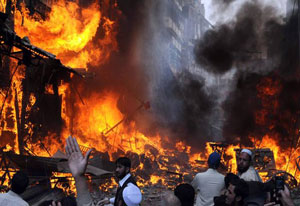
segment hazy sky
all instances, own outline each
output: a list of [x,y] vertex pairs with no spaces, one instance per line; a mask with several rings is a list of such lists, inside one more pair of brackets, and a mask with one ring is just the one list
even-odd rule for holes
[[[220,1],[218,0],[202,0],[205,6],[206,17],[212,24],[216,24],[218,22],[223,22],[228,20],[232,18],[238,9],[244,2],[250,1],[252,0],[235,0],[231,5],[231,6],[221,12],[221,13],[216,11],[216,7],[211,3],[213,2]],[[287,0],[260,0],[258,1],[262,2],[267,5],[271,5],[276,8],[277,8],[279,15],[284,15],[285,17],[286,11],[286,6]]]

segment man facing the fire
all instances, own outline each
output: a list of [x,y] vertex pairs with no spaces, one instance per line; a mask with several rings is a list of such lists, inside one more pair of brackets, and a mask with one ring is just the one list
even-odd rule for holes
[[210,154],[207,162],[209,167],[207,171],[206,172],[198,173],[194,178],[191,184],[194,188],[197,193],[196,202],[195,206],[213,206],[214,204],[213,199],[215,196],[219,196],[221,192],[221,190],[225,188],[224,175],[223,175],[216,170],[219,168],[220,164],[221,157],[219,153],[215,152],[214,152]]
[[252,158],[252,152],[248,149],[244,149],[240,152],[239,156],[237,160],[237,164],[238,176],[246,181],[257,181],[262,182],[262,181],[258,173],[251,164]]
[[[70,136],[67,140],[66,145],[66,153],[68,157],[68,162],[70,170],[75,180],[76,187],[77,193],[77,202],[79,206],[96,206],[93,202],[90,194],[88,190],[88,185],[84,176],[87,166],[89,157],[92,150],[90,149],[84,157],[81,152],[78,144],[76,139]],[[115,174],[119,181],[119,186],[115,198],[107,199],[96,204],[97,205],[113,204],[115,206],[138,206],[142,199],[142,195],[140,190],[137,186],[133,178],[130,173],[131,163],[130,158],[122,157],[116,160],[116,167]]]

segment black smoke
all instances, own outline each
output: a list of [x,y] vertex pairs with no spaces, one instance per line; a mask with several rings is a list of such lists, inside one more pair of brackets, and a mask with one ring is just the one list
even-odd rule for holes
[[210,115],[215,105],[215,101],[213,97],[205,92],[204,80],[198,77],[193,76],[191,73],[184,71],[177,78],[173,77],[167,82],[165,82],[159,87],[161,90],[157,95],[153,105],[155,113],[154,120],[156,126],[159,125],[159,130],[163,131],[167,129],[169,131],[165,134],[175,140],[180,139],[187,142],[189,145],[193,145],[197,148],[205,146],[205,142],[209,140],[211,127],[209,124]]
[[[223,104],[223,108],[225,113],[225,121],[223,131],[223,135],[228,142],[241,141],[244,145],[252,146],[249,137],[254,136],[260,138],[267,134],[272,136],[278,138],[280,142],[291,142],[295,135],[294,130],[298,121],[299,105],[296,99],[300,97],[298,92],[295,88],[299,87],[299,36],[298,29],[297,14],[289,16],[285,19],[277,16],[275,10],[270,7],[265,7],[255,1],[243,5],[234,20],[226,24],[221,25],[215,29],[208,31],[196,46],[195,53],[197,62],[205,69],[210,72],[216,74],[223,74],[235,68],[237,70],[235,87],[232,90]],[[258,87],[266,80],[270,80],[271,86],[278,86],[280,90],[275,95],[265,94],[262,95]],[[259,111],[265,111],[265,121],[262,123],[257,121],[256,116]],[[276,82],[280,83],[279,87]]]
[[[167,138],[173,138],[175,143],[177,139],[182,139],[193,145],[203,146],[209,135],[210,135],[209,116],[214,106],[214,97],[209,96],[205,90],[204,85],[204,79],[200,79],[187,72],[183,72],[176,77],[164,60],[166,54],[163,49],[157,54],[154,47],[160,43],[156,37],[160,35],[163,20],[160,15],[162,9],[165,5],[159,1],[153,1],[153,2],[137,0],[121,0],[117,3],[122,15],[118,17],[117,39],[119,47],[118,51],[113,53],[109,61],[100,67],[89,66],[89,70],[96,74],[95,78],[80,83],[80,93],[83,99],[87,98],[93,93],[100,93],[106,91],[112,91],[120,95],[118,102],[118,109],[126,116],[130,115],[141,103],[141,101],[150,101],[150,110],[141,110],[133,115],[122,124],[126,124],[134,120],[140,131],[149,136],[161,135]],[[155,16],[155,29],[149,22],[149,15]],[[135,59],[136,52],[139,52],[139,60]],[[101,38],[101,32],[98,32],[97,38]],[[141,43],[137,44],[138,39]],[[153,10],[156,15],[152,14]],[[148,30],[152,32],[144,32]]]
[[[244,69],[246,68],[255,72],[257,65],[252,63],[257,59],[257,57],[265,55],[266,46],[269,39],[265,38],[265,32],[270,32],[270,27],[268,26],[268,22],[275,22],[279,24],[274,10],[269,7],[263,7],[262,5],[251,2],[252,3],[245,3],[237,14],[234,20],[227,24],[220,25],[215,29],[207,31],[202,39],[200,39],[195,49],[196,61],[205,69],[211,72],[223,74],[235,67],[239,69]],[[276,44],[278,42],[272,42]]]

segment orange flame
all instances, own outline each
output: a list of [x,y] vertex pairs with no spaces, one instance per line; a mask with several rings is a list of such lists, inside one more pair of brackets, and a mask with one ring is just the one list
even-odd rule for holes
[[6,13],[5,12],[5,10],[7,2],[6,0],[0,0],[0,12]]
[[300,155],[300,150],[298,146],[296,149],[285,150],[281,149],[279,145],[281,144],[275,140],[278,139],[273,137],[273,138],[266,134],[263,138],[261,144],[260,142],[260,147],[269,148],[273,151],[276,164],[276,168],[279,170],[285,171],[295,176],[295,177],[299,182],[300,176],[300,174],[296,174],[297,169],[296,162],[295,163],[296,158]]
[[[98,65],[104,62],[108,59],[111,50],[117,50],[117,44],[115,43],[113,29],[115,23],[106,18],[101,16],[99,5],[96,2],[87,8],[81,8],[74,2],[60,0],[52,5],[51,11],[47,20],[45,21],[36,16],[30,16],[28,11],[23,4],[21,12],[17,12],[15,15],[15,30],[19,36],[29,36],[31,43],[39,47],[56,55],[58,59],[61,59],[63,64],[76,68],[87,68],[87,63]],[[105,32],[104,38],[93,41],[96,35],[101,19],[104,21],[103,28]],[[40,19],[39,22],[35,20]]]

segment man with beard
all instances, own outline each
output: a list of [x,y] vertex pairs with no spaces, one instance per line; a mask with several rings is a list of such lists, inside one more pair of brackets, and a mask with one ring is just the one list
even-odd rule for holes
[[116,167],[115,174],[119,181],[119,185],[115,198],[110,198],[110,203],[114,203],[114,206],[124,206],[137,205],[141,202],[142,198],[142,196],[139,188],[138,188],[136,183],[134,179],[130,173],[131,163],[130,159],[126,157],[121,157],[116,160]]
[[247,204],[248,205],[263,205],[266,200],[267,196],[267,193],[263,191],[259,192],[260,190],[257,189],[258,182],[262,183],[262,181],[258,173],[251,164],[252,158],[252,153],[251,151],[247,149],[243,149],[239,155],[237,162],[238,168],[238,176],[242,179],[246,181],[247,181],[249,188],[249,193],[248,197],[244,200]]
[[[70,136],[67,140],[66,147],[66,153],[68,157],[68,164],[71,172],[75,180],[76,187],[77,193],[77,202],[79,206],[95,206],[88,190],[88,185],[84,176],[87,166],[89,157],[92,150],[91,149],[83,156],[76,139]],[[130,159],[123,157],[116,160],[116,167],[115,174],[119,181],[119,184],[115,198],[111,198],[110,200],[106,199],[95,204],[98,206],[112,203],[115,206],[138,206],[142,199],[142,195],[140,190],[137,186],[133,178],[130,173],[131,163]]]
[[238,176],[246,181],[257,181],[262,182],[262,181],[258,173],[251,164],[252,158],[252,153],[251,151],[247,149],[243,149],[240,153],[238,158],[237,161]]

